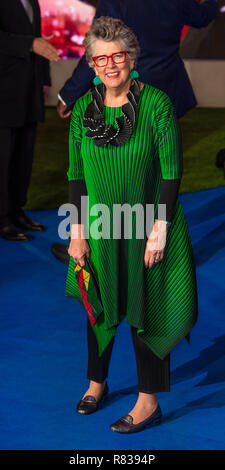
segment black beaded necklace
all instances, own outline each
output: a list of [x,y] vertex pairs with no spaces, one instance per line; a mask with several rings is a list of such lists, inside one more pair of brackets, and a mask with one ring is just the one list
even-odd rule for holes
[[92,102],[89,103],[84,114],[84,119],[83,123],[84,127],[88,129],[86,136],[91,139],[94,139],[97,146],[105,146],[109,143],[115,146],[119,146],[128,141],[131,136],[135,123],[138,103],[140,95],[140,85],[137,79],[133,79],[133,82],[127,95],[128,102],[121,107],[122,117],[115,118],[116,128],[111,125],[105,123],[102,115],[104,103],[104,99],[106,88],[104,84],[102,83],[92,88]]

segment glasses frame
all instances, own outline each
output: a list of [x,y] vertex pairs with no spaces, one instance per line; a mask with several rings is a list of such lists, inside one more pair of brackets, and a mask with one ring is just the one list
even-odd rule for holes
[[[105,67],[107,66],[110,58],[112,59],[113,63],[117,65],[118,64],[126,62],[128,53],[128,51],[119,51],[107,56],[109,55],[103,54],[98,56],[92,57],[92,61],[93,60],[97,68]],[[125,55],[125,57],[123,61],[116,63],[113,58],[113,56],[120,53],[124,53]],[[107,63],[104,65],[97,65],[97,63],[96,62],[99,57],[106,57],[107,59]]]

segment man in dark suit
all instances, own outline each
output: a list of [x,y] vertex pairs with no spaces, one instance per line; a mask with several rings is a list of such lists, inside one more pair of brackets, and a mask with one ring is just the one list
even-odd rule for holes
[[[217,0],[205,0],[202,4],[201,0],[139,0],[137,6],[137,0],[100,0],[97,7],[95,18],[102,16],[109,16],[122,19],[133,31],[139,40],[141,52],[137,65],[140,81],[151,85],[164,91],[171,99],[175,107],[178,118],[183,117],[185,113],[196,105],[196,101],[192,87],[179,52],[181,32],[184,25],[188,25],[198,28],[208,25],[217,15]],[[83,56],[73,74],[67,81],[59,93],[59,101],[57,107],[59,115],[63,118],[69,117],[75,101],[91,87],[94,73]],[[52,246],[52,253],[61,261],[68,262],[69,259],[65,245],[55,242]]]
[[0,134],[1,155],[0,160],[0,236],[5,239],[13,241],[25,241],[33,238],[27,233],[23,232],[27,230],[39,231],[44,230],[44,226],[29,219],[22,209],[26,202],[26,197],[32,168],[33,154],[37,123],[44,120],[44,100],[43,85],[50,85],[49,66],[49,60],[59,60],[58,54],[55,48],[48,43],[46,39],[41,37],[41,28],[40,11],[38,0],[1,0],[0,7]]

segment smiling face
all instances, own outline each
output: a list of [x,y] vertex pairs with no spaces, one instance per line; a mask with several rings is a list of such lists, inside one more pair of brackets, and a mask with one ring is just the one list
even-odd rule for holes
[[[108,63],[105,67],[98,67],[94,65],[95,72],[108,89],[113,88],[119,88],[123,89],[127,84],[129,80],[129,75],[130,71],[134,68],[134,60],[130,60],[128,54],[126,61],[121,63],[115,64],[110,57]],[[124,51],[124,47],[119,41],[115,41],[107,42],[103,40],[97,40],[94,46],[93,55],[94,57],[104,55],[110,56],[112,54]]]

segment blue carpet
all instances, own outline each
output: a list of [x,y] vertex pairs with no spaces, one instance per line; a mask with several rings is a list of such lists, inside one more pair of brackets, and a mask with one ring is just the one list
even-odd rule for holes
[[225,186],[214,189],[181,195],[180,200],[189,226],[197,264],[197,275],[199,298],[199,320],[192,332],[190,346],[183,340],[171,353],[171,392],[157,394],[164,414],[164,420],[161,426],[128,436],[112,433],[109,428],[110,423],[131,410],[136,400],[137,395],[135,358],[132,345],[129,325],[124,321],[118,329],[109,372],[109,398],[101,410],[89,416],[80,416],[75,411],[75,407],[88,384],[86,377],[87,350],[85,334],[86,330],[86,314],[80,304],[64,295],[67,266],[57,261],[50,252],[52,242],[58,240],[57,227],[59,220],[56,210],[27,213],[48,226],[48,231],[36,234],[32,243],[14,243],[0,240],[1,260],[1,356],[0,369],[1,385],[0,389],[1,417],[0,449],[80,449],[170,450],[225,449],[224,424],[225,398],[225,327],[224,317],[225,309]]

